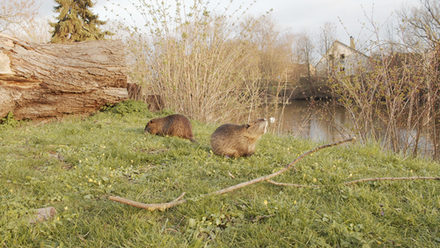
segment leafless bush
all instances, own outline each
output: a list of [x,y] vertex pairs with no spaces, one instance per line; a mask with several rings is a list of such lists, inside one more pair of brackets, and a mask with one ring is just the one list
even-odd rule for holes
[[[291,53],[289,37],[277,31],[272,21],[265,16],[257,18],[242,18],[247,8],[234,9],[229,6],[222,14],[211,9],[209,2],[196,0],[189,5],[183,1],[176,1],[172,4],[156,1],[149,3],[139,0],[132,2],[143,18],[146,29],[141,29],[138,25],[120,29],[127,34],[126,39],[130,53],[129,60],[131,70],[130,75],[131,81],[142,85],[146,95],[162,95],[166,107],[202,121],[211,121],[227,120],[242,121],[250,119],[261,114],[262,105],[274,103],[278,104],[280,100],[268,100],[267,88],[274,85],[268,83],[277,82],[276,89],[279,93],[282,88],[282,77],[286,75]],[[264,115],[270,115],[267,111]]]
[[435,26],[440,17],[439,2],[425,0],[419,9],[413,10],[402,17],[402,23],[397,29],[398,33],[402,34],[399,41],[383,40],[377,40],[375,53],[371,58],[372,69],[363,71],[353,75],[346,75],[342,73],[335,73],[333,79],[333,88],[339,96],[339,101],[351,115],[354,122],[354,130],[364,142],[370,140],[378,141],[393,151],[417,155],[421,146],[425,146],[421,149],[431,154],[435,158],[439,158],[439,133],[440,115],[438,111],[440,104],[440,88],[439,81],[440,77],[439,56],[439,29],[428,28]]
[[38,12],[38,6],[34,0],[17,0],[13,1],[4,1],[0,2],[0,32],[12,32],[19,27],[24,23],[32,21],[36,16]]
[[50,26],[47,19],[38,18],[38,13],[41,3],[34,0],[17,0],[15,1],[0,1],[0,31],[23,40],[27,41],[43,43],[50,40]]

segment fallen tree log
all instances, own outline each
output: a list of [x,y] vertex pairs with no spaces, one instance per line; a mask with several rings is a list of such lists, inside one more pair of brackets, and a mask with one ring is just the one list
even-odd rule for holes
[[127,87],[127,77],[124,51],[122,42],[113,40],[92,41],[68,44],[39,44],[26,42],[0,34],[0,118],[5,116],[11,111],[16,119],[39,119],[61,117],[67,114],[81,114],[94,112],[106,104],[113,104],[128,98]]

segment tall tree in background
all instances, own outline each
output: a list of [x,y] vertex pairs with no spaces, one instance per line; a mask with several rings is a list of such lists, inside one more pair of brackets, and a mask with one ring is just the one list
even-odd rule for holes
[[94,5],[91,0],[54,0],[59,5],[54,8],[59,15],[57,16],[58,22],[49,24],[54,28],[52,35],[51,42],[54,43],[59,43],[76,42],[90,40],[100,40],[104,39],[105,35],[111,35],[111,33],[107,31],[101,31],[99,26],[105,24],[105,22],[98,19],[98,15],[93,14],[90,9]]
[[242,26],[249,26],[249,33],[247,34],[249,41],[257,47],[259,51],[259,66],[261,75],[266,82],[274,81],[278,81],[282,78],[285,78],[289,67],[291,65],[293,54],[292,55],[293,34],[288,32],[282,32],[273,19],[272,16],[267,15],[257,18],[249,18],[243,22]]
[[[335,37],[336,31],[336,27],[333,23],[327,22],[324,25],[320,27],[320,31],[318,44],[319,54],[322,57],[326,57],[327,61],[329,61],[329,59],[327,53],[330,48],[336,39]],[[325,76],[329,75],[330,70],[329,66],[331,65],[328,62],[325,71]]]
[[313,55],[315,47],[310,37],[307,33],[303,33],[297,34],[294,44],[293,48],[297,63],[301,63],[306,65],[307,67],[307,71],[308,77],[310,80],[311,76],[311,72],[310,67],[314,60]]
[[324,25],[320,27],[319,42],[319,52],[321,56],[324,56],[330,48],[333,43],[336,39],[335,37],[336,31],[336,25],[330,22],[325,22]]

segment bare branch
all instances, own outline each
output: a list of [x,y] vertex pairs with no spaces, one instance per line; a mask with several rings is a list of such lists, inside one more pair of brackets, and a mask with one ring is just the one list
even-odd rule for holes
[[[378,181],[393,181],[414,180],[440,180],[440,177],[423,177],[416,176],[412,177],[394,177],[372,178],[365,178],[346,182],[339,184],[340,185],[346,185],[346,186],[365,182]],[[270,180],[267,180],[267,182],[279,186],[284,186],[300,188],[316,188],[333,186],[337,186],[338,184],[334,185],[309,185],[299,184],[283,183]]]
[[36,16],[38,14],[39,4],[36,3],[35,0],[18,0],[14,1],[4,1],[0,2],[0,32],[9,31],[15,34],[15,33],[22,23],[31,22]]
[[149,210],[149,211],[153,211],[158,210],[163,211],[169,208],[185,203],[188,200],[182,199],[186,193],[184,191],[179,197],[172,201],[167,203],[147,204],[131,200],[116,196],[109,196],[109,200],[115,201],[118,202],[132,206]]
[[368,178],[360,179],[343,183],[343,185],[349,185],[366,182],[377,181],[393,181],[412,180],[440,180],[440,177],[423,177],[415,176],[413,177],[392,177],[374,178]]
[[293,168],[294,165],[305,157],[314,153],[320,150],[345,143],[348,142],[355,141],[354,137],[345,140],[333,143],[320,146],[313,149],[304,153],[292,162],[286,166],[282,169],[274,173],[254,179],[250,181],[244,182],[227,188],[223,189],[207,194],[208,195],[219,195],[237,190],[238,189],[254,184],[259,182],[268,180],[281,174],[292,168]]
[[407,11],[403,11],[401,15],[403,18],[403,24],[405,24],[405,28],[409,27],[408,31],[410,35],[414,36],[413,38],[423,41],[427,45],[433,47],[439,42],[440,22],[440,3],[436,0],[421,0],[419,8],[414,8],[411,12]]
[[436,13],[440,10],[439,9],[437,5],[432,6],[430,2],[429,1],[425,1],[425,8],[428,12],[434,22],[439,26],[440,26],[440,13]]
[[[320,146],[313,149],[304,153],[287,165],[282,169],[274,173],[254,179],[250,181],[245,182],[222,189],[214,192],[202,195],[193,199],[200,199],[207,196],[219,195],[231,192],[250,185],[263,181],[265,181],[281,174],[294,167],[294,165],[305,157],[320,150],[345,143],[355,141],[355,137],[333,143]],[[167,203],[147,204],[142,203],[115,196],[109,196],[110,200],[118,202],[132,206],[146,209],[150,211],[160,210],[162,211],[169,208],[185,203],[187,200],[184,199],[182,200],[184,193],[176,199],[172,201]]]
[[267,180],[267,182],[278,186],[286,186],[300,188],[317,188],[322,187],[319,185],[313,185],[297,184],[283,183],[274,181],[272,180]]

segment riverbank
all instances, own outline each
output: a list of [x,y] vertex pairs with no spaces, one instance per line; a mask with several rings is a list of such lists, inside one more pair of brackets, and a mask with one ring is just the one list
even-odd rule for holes
[[[143,129],[148,119],[169,114],[168,112],[152,113],[139,103],[122,105],[112,111],[103,112],[87,118],[69,118],[62,121],[44,124],[25,123],[15,128],[3,128],[0,133],[0,213],[0,244],[5,247],[34,246],[99,247],[186,247],[202,247],[206,244],[218,247],[283,247],[291,245],[302,247],[345,247],[374,246],[433,247],[440,245],[440,181],[416,181],[374,182],[345,186],[338,185],[347,181],[368,177],[439,176],[439,164],[428,160],[404,158],[384,152],[376,145],[362,146],[354,144],[322,150],[298,163],[295,169],[276,178],[279,182],[313,185],[330,185],[319,189],[282,187],[263,182],[226,195],[194,200],[163,212],[151,212],[109,201],[108,195],[116,195],[147,203],[170,201],[186,191],[186,197],[191,198],[274,172],[287,164],[304,152],[319,145],[310,141],[265,134],[258,145],[256,155],[247,158],[229,159],[216,156],[210,152],[209,137],[217,126],[193,122],[194,133],[199,145],[178,138],[143,135]],[[28,224],[27,217],[30,210],[53,205],[58,212],[55,218],[43,223]]]

